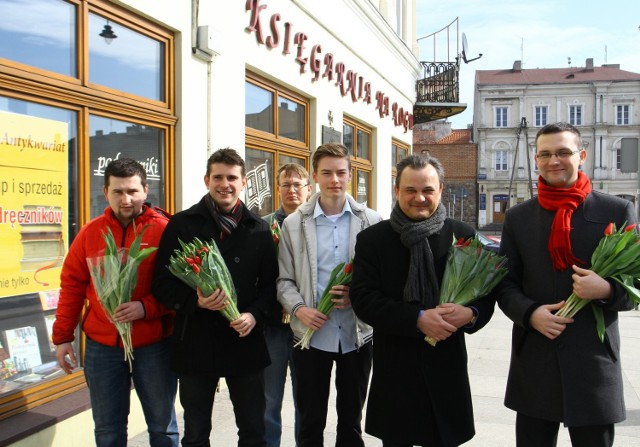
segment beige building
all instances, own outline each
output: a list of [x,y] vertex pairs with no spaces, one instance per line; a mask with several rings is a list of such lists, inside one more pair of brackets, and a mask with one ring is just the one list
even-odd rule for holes
[[538,175],[533,158],[535,135],[538,129],[548,123],[562,121],[571,123],[579,129],[587,146],[587,159],[582,170],[592,179],[594,189],[636,201],[638,190],[638,140],[640,136],[640,74],[624,71],[617,65],[611,64],[595,67],[592,59],[587,59],[584,67],[573,67],[546,69],[523,69],[520,61],[516,61],[511,69],[476,71],[474,106],[474,139],[478,144],[478,179],[479,199],[478,224],[480,228],[493,224],[501,224],[507,207],[536,195]]

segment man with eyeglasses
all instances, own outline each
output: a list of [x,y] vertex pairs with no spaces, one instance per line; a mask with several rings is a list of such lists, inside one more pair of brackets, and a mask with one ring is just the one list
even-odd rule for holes
[[[266,320],[265,331],[265,338],[271,359],[271,364],[264,370],[266,408],[265,413],[265,437],[267,447],[279,447],[282,433],[281,412],[287,371],[289,367],[293,389],[295,390],[296,378],[292,357],[293,349],[293,335],[289,323],[289,316],[280,305]],[[306,202],[311,192],[312,187],[309,180],[309,174],[303,166],[293,163],[281,165],[277,173],[277,181],[281,206],[278,210],[263,217],[269,224],[273,231],[274,227],[280,230],[285,217],[296,211],[298,207]],[[298,416],[296,410],[295,427],[295,435],[297,439],[298,425]],[[298,408],[294,393],[294,408]],[[274,238],[274,243],[279,244],[279,239]]]
[[[508,210],[505,217],[500,251],[509,257],[509,273],[497,290],[499,306],[513,322],[511,362],[504,404],[516,412],[516,447],[550,447],[556,445],[560,422],[567,426],[573,446],[583,447],[611,447],[614,440],[614,424],[626,419],[619,349],[618,311],[630,310],[633,306],[624,289],[613,280],[601,277],[589,269],[591,257],[610,221],[618,227],[637,222],[632,202],[593,190],[590,180],[580,169],[586,158],[579,130],[566,123],[554,123],[541,128],[536,135],[536,163],[539,170],[538,196]],[[573,292],[603,310],[606,329],[604,343],[599,340],[594,316],[590,305],[578,312],[573,319],[554,315]]]

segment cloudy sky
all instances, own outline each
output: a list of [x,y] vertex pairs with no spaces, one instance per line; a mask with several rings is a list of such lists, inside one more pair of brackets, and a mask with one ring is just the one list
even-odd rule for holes
[[[610,0],[603,2],[570,0],[417,0],[417,37],[426,36],[446,26],[458,17],[460,35],[464,32],[467,38],[469,51],[468,58],[483,54],[482,58],[461,66],[460,101],[467,104],[467,111],[450,118],[453,128],[463,128],[472,123],[472,116],[475,70],[511,69],[515,60],[522,60],[524,69],[568,67],[571,58],[571,66],[584,67],[586,58],[593,58],[595,65],[620,64],[620,69],[640,73],[640,0]],[[420,43],[420,60],[433,60],[433,39],[422,39]],[[447,60],[447,42],[443,32],[436,42],[436,60]],[[455,59],[456,47],[454,26],[451,33],[451,59]]]

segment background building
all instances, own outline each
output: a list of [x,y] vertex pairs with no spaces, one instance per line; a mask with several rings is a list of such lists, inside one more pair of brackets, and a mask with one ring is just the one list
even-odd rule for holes
[[[152,201],[173,213],[193,205],[207,192],[203,181],[208,155],[222,146],[238,149],[247,161],[249,184],[244,202],[262,216],[280,205],[273,178],[280,164],[294,161],[309,169],[312,151],[323,142],[342,141],[351,149],[353,168],[352,195],[387,216],[392,208],[392,194],[389,185],[397,158],[411,151],[415,84],[422,70],[415,53],[415,0],[343,0],[334,2],[258,0],[219,2],[157,0],[31,0],[23,2],[0,1],[3,17],[0,27],[0,148],[4,153],[0,170],[0,247],[5,254],[0,264],[0,445],[25,438],[22,445],[88,445],[94,437],[82,369],[67,377],[57,369],[49,332],[55,314],[61,258],[80,227],[103,211],[102,183],[104,169],[110,160],[126,156],[140,160],[147,167]],[[47,256],[36,260],[26,241],[36,233],[43,236]],[[130,420],[130,434],[145,429],[135,404]],[[14,219],[31,210],[38,227]]]
[[522,69],[520,61],[516,61],[510,70],[477,70],[474,103],[474,139],[478,144],[478,179],[480,203],[486,202],[486,211],[480,207],[478,218],[479,228],[503,222],[505,209],[536,194],[538,176],[533,157],[535,135],[538,129],[548,123],[566,121],[578,127],[587,146],[587,159],[582,169],[592,179],[594,189],[636,201],[638,188],[638,140],[640,136],[640,74],[625,71],[613,63],[595,68],[592,59],[587,59],[584,67],[572,67],[548,69]]

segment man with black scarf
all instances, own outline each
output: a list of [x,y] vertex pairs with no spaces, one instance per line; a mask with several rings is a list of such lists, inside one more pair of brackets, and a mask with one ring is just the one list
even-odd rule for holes
[[[459,446],[475,435],[464,332],[471,333],[483,327],[492,316],[494,305],[493,297],[483,298],[466,307],[455,304],[438,305],[439,291],[448,253],[454,239],[474,237],[474,230],[469,225],[447,218],[444,206],[440,203],[444,177],[443,167],[438,160],[428,155],[411,155],[398,163],[396,182],[394,189],[397,201],[390,218],[359,233],[356,244],[351,291],[352,305],[357,316],[374,328],[373,343],[373,371],[364,431],[383,440],[383,447],[436,446]],[[433,347],[424,340],[427,335],[438,343]]]
[[[265,446],[264,433],[264,414],[265,406],[263,370],[270,362],[263,331],[263,324],[267,316],[277,306],[275,283],[278,273],[276,254],[268,224],[249,210],[239,198],[247,183],[244,161],[235,150],[227,148],[214,152],[208,160],[204,181],[208,191],[199,202],[190,208],[176,214],[170,219],[159,245],[153,285],[154,296],[169,308],[176,311],[174,335],[172,340],[171,367],[178,373],[180,401],[184,409],[184,428],[183,446],[208,446],[212,426],[211,415],[217,385],[220,377],[225,377],[238,426],[238,446]],[[214,241],[218,246],[232,277],[237,294],[237,305],[241,314],[239,318],[230,323],[218,311],[224,308],[228,298],[220,288],[209,296],[204,296],[200,290],[195,291],[171,274],[167,267],[171,255],[180,247],[178,241],[190,242],[196,237],[202,241]]]

